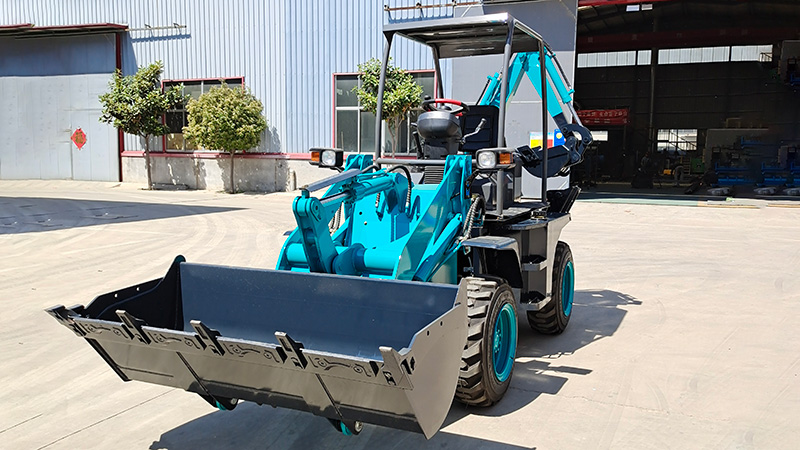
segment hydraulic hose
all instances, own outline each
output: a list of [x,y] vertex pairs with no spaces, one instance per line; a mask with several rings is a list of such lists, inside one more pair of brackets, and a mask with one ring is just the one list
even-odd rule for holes
[[410,217],[411,213],[410,209],[411,207],[411,192],[413,187],[411,177],[410,170],[406,166],[398,165],[388,170],[387,172],[392,172],[398,169],[403,171],[407,179],[407,184],[408,186],[406,198],[406,212]]
[[[393,167],[386,172],[388,173],[393,172],[399,169],[404,171],[407,180],[406,207],[406,213],[410,218],[411,214],[411,191],[413,186],[411,178],[410,171],[406,166],[399,165]],[[381,194],[380,191],[376,196],[376,200],[375,205],[376,209],[379,207]]]
[[462,230],[462,234],[461,241],[468,239],[476,217],[476,214],[480,207],[480,217],[482,217],[485,211],[485,201],[483,197],[477,194],[472,200],[471,204],[466,216]]
[[332,233],[336,231],[339,227],[341,223],[341,219],[342,207],[344,205],[339,205],[341,206],[337,209],[331,222],[329,225],[329,232]]

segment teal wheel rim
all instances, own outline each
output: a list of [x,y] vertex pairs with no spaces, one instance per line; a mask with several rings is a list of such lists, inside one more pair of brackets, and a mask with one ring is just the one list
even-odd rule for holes
[[565,266],[562,278],[561,294],[562,308],[565,316],[569,316],[572,310],[574,293],[574,269],[572,261],[568,261]]
[[493,360],[494,374],[498,381],[502,383],[508,379],[511,373],[514,364],[517,341],[517,324],[514,309],[511,304],[506,303],[502,308],[499,313],[496,320],[492,340]]

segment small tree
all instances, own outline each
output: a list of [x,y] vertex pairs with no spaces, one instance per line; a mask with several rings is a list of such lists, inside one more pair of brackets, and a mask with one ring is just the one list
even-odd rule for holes
[[262,132],[266,129],[267,123],[262,113],[263,104],[245,88],[230,88],[224,82],[221,86],[213,88],[188,104],[188,126],[182,129],[186,138],[204,148],[230,152],[230,192],[235,194],[234,153],[238,150],[244,151],[257,146],[260,142]]
[[[387,68],[382,109],[382,117],[387,123],[392,140],[392,157],[399,146],[399,128],[401,123],[406,117],[410,110],[420,105],[423,91],[422,86],[415,82],[413,76],[401,69],[391,65],[391,59]],[[381,61],[374,58],[366,62],[358,65],[361,83],[355,89],[360,103],[364,110],[377,114],[377,97],[381,68]]]
[[150,136],[160,136],[169,132],[168,127],[162,123],[162,118],[166,111],[173,108],[184,100],[180,85],[163,92],[160,85],[160,77],[164,67],[160,60],[146,67],[140,67],[136,74],[128,76],[123,76],[118,68],[109,83],[109,92],[102,94],[99,98],[103,108],[100,122],[111,124],[124,132],[142,137],[145,141],[145,160],[148,189],[152,189],[153,185],[151,173],[150,144]]

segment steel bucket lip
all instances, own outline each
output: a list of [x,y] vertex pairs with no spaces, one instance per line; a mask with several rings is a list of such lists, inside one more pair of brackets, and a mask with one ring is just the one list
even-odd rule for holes
[[449,288],[457,289],[458,285],[454,284],[409,280],[370,277],[347,275],[313,272],[304,272],[287,270],[252,267],[246,267],[226,265],[199,263],[194,263],[185,261],[181,261],[180,266],[199,266],[213,268],[232,269],[244,271],[264,272],[286,274],[289,276],[294,276],[301,278],[305,276],[309,276],[334,279],[337,280],[342,279],[357,280],[370,283],[380,283],[403,284],[418,286],[425,286]]

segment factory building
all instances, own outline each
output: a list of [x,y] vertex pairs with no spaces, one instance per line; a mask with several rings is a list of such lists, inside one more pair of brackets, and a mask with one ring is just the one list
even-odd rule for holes
[[800,135],[800,2],[769,0],[753,1],[662,1],[644,2],[586,2],[586,7],[580,7],[578,20],[576,92],[584,120],[600,139],[586,155],[586,162],[573,177],[573,182],[631,184],[647,159],[656,185],[688,184],[691,179],[709,172],[720,186],[733,186],[746,190],[758,185],[778,187],[800,183],[800,160],[797,156]]
[[[263,104],[268,127],[259,146],[236,156],[237,189],[259,191],[286,190],[326,174],[312,170],[307,163],[310,147],[339,147],[352,152],[373,152],[373,114],[362,110],[352,89],[358,84],[357,65],[383,53],[383,24],[507,11],[536,28],[553,47],[575,87],[580,117],[596,135],[598,141],[587,151],[585,163],[571,175],[573,183],[629,185],[647,155],[658,180],[683,183],[712,169],[738,183],[790,182],[800,135],[800,34],[800,5],[790,1],[580,0],[500,1],[296,0],[207,2],[180,1],[2,0],[0,4],[0,131],[6,144],[0,147],[0,179],[64,179],[143,182],[145,176],[142,138],[124,135],[98,120],[101,108],[98,98],[117,69],[128,75],[157,60],[164,62],[163,86],[182,85],[186,94],[195,98],[220,82],[246,86]],[[182,106],[164,115],[171,133],[152,140],[154,182],[200,189],[225,189],[229,155],[184,141],[181,129],[188,119]],[[429,96],[441,82],[446,95],[475,102],[487,75],[483,62],[444,62],[441,80],[436,79],[430,54],[422,46],[406,43],[393,49],[393,62],[410,71]],[[509,108],[508,146],[527,145],[536,129],[537,98],[520,94]],[[415,111],[401,127],[400,150],[412,153],[411,125]]]

